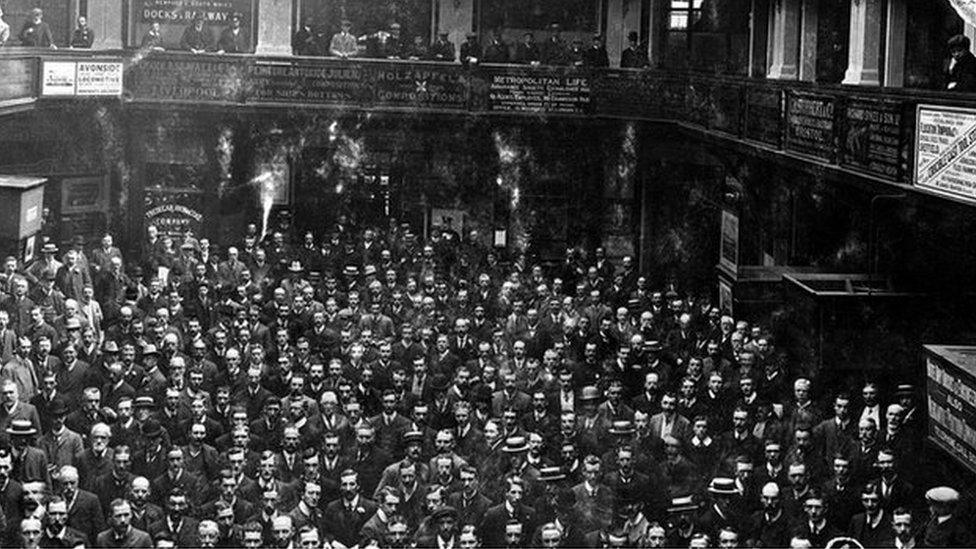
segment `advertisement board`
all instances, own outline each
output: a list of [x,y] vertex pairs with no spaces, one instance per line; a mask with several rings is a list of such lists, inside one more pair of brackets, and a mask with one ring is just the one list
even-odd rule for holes
[[47,61],[43,62],[41,96],[71,96],[75,95],[76,87],[76,79],[77,63],[72,61]]
[[161,46],[168,50],[179,48],[183,33],[193,20],[198,16],[204,20],[205,28],[211,36],[211,41],[215,47],[222,29],[228,26],[233,14],[238,13],[243,16],[242,25],[251,38],[252,49],[255,35],[256,8],[257,0],[132,0],[130,11],[130,46],[138,47],[153,23],[159,23],[162,42]]
[[929,423],[929,437],[931,441],[970,470],[976,472],[976,347],[925,345]]
[[44,61],[42,68],[42,78],[41,95],[45,97],[72,96],[121,96],[123,89],[123,63],[119,61]]
[[976,203],[976,136],[976,110],[930,105],[918,105],[915,140],[914,183],[917,187]]

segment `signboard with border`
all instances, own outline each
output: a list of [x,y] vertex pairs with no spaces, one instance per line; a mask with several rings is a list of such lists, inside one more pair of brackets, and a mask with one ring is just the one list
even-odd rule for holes
[[76,92],[77,68],[77,63],[73,61],[44,61],[42,70],[41,93],[42,96],[74,96]]
[[976,204],[976,109],[957,108],[932,105],[918,105],[916,111],[913,182],[916,187]]
[[970,470],[976,472],[976,387],[976,347],[924,345],[926,361],[929,440]]
[[721,226],[720,249],[720,265],[724,267],[733,273],[737,272],[738,264],[739,242],[739,219],[736,214],[728,210],[722,210]]

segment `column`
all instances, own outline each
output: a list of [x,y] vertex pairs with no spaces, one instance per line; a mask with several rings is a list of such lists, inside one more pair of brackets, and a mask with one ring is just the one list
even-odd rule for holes
[[292,55],[291,43],[293,32],[293,26],[294,0],[260,0],[258,8],[257,35],[256,55]]
[[123,6],[121,0],[87,0],[87,17],[89,27],[93,30],[95,38],[92,48],[96,50],[113,49],[121,49],[123,45],[123,35],[124,29]]
[[772,28],[770,46],[770,66],[766,77],[772,79],[795,80],[799,73],[798,65],[799,55],[800,20],[801,16],[800,4],[801,0],[773,0],[771,18]]
[[818,48],[818,0],[803,0],[801,12],[800,56],[799,81],[816,81],[816,75]]
[[[474,0],[440,0],[435,6],[437,13],[438,28],[433,31],[431,39],[436,39],[436,34],[440,32],[448,32],[448,39],[454,44],[455,54],[459,55],[460,45],[466,41],[466,35],[474,30]],[[479,40],[485,39],[479,36]]]
[[904,66],[907,35],[907,5],[906,0],[889,0],[888,3],[885,55],[884,85],[892,87],[902,87],[904,83]]
[[769,31],[769,5],[767,0],[751,0],[750,21],[749,63],[748,76],[753,77],[760,77],[766,72]]
[[648,26],[649,30],[648,43],[648,58],[652,67],[659,67],[663,53],[664,38],[662,35],[666,34],[666,2],[669,0],[651,0],[650,3],[649,13],[642,14],[642,17],[648,18],[649,22]]
[[869,86],[877,86],[881,84],[880,76],[881,36],[883,16],[881,0],[852,0],[851,5],[850,35],[849,44],[849,61],[843,84]]

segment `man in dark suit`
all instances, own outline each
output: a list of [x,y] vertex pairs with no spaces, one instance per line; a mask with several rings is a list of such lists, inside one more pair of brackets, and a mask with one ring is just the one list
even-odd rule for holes
[[793,535],[800,535],[809,540],[813,547],[824,547],[829,540],[842,535],[841,530],[828,521],[827,502],[818,488],[811,488],[803,504],[806,519],[795,527]]
[[46,526],[39,543],[39,547],[75,547],[79,544],[87,545],[89,538],[85,533],[68,525],[68,517],[67,502],[59,496],[55,496],[48,501],[46,508]]
[[950,54],[943,66],[943,73],[945,80],[945,89],[950,91],[965,92],[971,92],[976,91],[976,57],[970,51],[971,42],[967,36],[959,34],[949,38],[947,45]]
[[126,500],[118,499],[111,502],[111,513],[109,518],[110,528],[101,532],[96,539],[96,546],[107,548],[149,548],[153,546],[152,539],[148,533],[140,529],[131,526],[132,513],[130,504]]
[[503,503],[489,508],[485,513],[480,526],[477,530],[483,533],[484,537],[482,541],[484,547],[504,547],[506,525],[513,520],[523,525],[523,531],[533,531],[535,519],[535,510],[523,504],[524,484],[520,476],[512,476],[506,479],[507,487]]
[[90,492],[79,488],[79,472],[74,466],[63,466],[60,471],[60,481],[62,492],[62,496],[67,504],[68,526],[82,532],[90,539],[95,539],[100,532],[105,529],[105,522],[98,496]]
[[250,49],[250,41],[246,31],[242,26],[243,15],[239,13],[234,13],[231,17],[231,24],[221,32],[217,45],[218,53],[247,53]]
[[923,547],[971,547],[975,544],[973,534],[967,524],[967,519],[960,516],[956,508],[960,495],[955,489],[944,486],[929,489],[925,495],[931,517],[925,527],[923,537]]
[[[177,487],[171,490],[166,497],[166,516],[150,525],[148,533],[154,538],[164,533],[172,537],[179,547],[199,547],[197,532],[198,521],[193,518],[186,516],[189,505],[187,493]],[[113,510],[113,514],[117,511]]]
[[326,524],[330,525],[335,539],[349,547],[359,543],[359,533],[362,527],[377,510],[376,503],[360,495],[360,487],[356,471],[348,469],[340,474],[340,498],[329,502],[325,508],[324,517]]
[[158,501],[162,501],[174,490],[178,488],[185,497],[192,500],[201,496],[199,492],[201,486],[196,476],[186,470],[184,466],[184,450],[178,447],[173,447],[167,453],[167,471],[152,481],[152,491]]

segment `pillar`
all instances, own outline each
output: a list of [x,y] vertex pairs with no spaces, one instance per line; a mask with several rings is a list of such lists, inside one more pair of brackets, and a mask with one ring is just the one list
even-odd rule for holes
[[648,18],[649,22],[648,27],[649,31],[648,42],[648,58],[652,67],[656,67],[660,66],[663,53],[667,30],[666,15],[666,2],[669,0],[650,0],[650,5],[649,12],[641,16]]
[[850,85],[877,86],[881,84],[881,68],[880,64],[882,24],[883,20],[882,0],[852,0],[851,9],[848,68],[842,83]]
[[459,56],[460,45],[466,41],[466,35],[474,30],[474,0],[441,0],[435,4],[437,16],[438,28],[432,30],[432,40],[436,39],[439,32],[448,32],[448,39],[455,45],[455,54]]
[[904,83],[904,74],[905,52],[907,36],[907,0],[889,0],[888,3],[885,54],[884,86],[902,87]]
[[123,2],[119,0],[87,0],[87,17],[89,27],[93,30],[95,38],[92,48],[97,50],[102,49],[121,49],[123,45],[123,34],[125,25],[123,11]]
[[801,13],[800,54],[799,81],[816,81],[818,46],[818,0],[803,0],[802,4]]
[[801,5],[801,0],[773,0],[771,7],[771,24],[772,28],[770,46],[770,64],[767,77],[771,79],[796,80],[799,74],[798,61],[799,61]]
[[751,0],[750,21],[749,30],[750,34],[749,43],[749,63],[748,76],[753,77],[760,77],[765,74],[767,65],[767,48],[769,33],[769,6],[767,0]]
[[294,0],[260,0],[257,15],[258,19],[257,26],[257,38],[256,55],[292,55],[291,43],[293,32],[293,26]]

